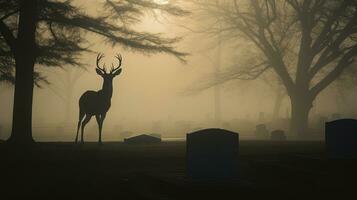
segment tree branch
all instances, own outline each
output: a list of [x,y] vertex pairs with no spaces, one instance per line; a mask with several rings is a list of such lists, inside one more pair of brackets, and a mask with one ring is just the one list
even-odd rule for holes
[[16,39],[13,35],[11,31],[7,25],[2,21],[0,21],[0,32],[3,37],[13,53],[16,53]]
[[[356,10],[353,16],[347,24],[337,36],[335,36],[336,39],[329,42],[327,42],[331,44],[329,46],[325,48],[325,49],[320,56],[314,66],[310,69],[309,77],[310,81],[316,74],[319,71],[325,66],[337,58],[344,53],[339,47],[353,32],[353,27],[357,24],[356,19],[357,21],[357,12]],[[317,53],[316,51],[315,54]]]
[[264,33],[264,28],[265,26],[263,22],[262,23],[263,18],[261,15],[261,10],[257,1],[258,0],[252,0],[252,3],[255,10],[255,16],[256,20],[259,30],[259,40],[262,45],[263,45],[265,50],[264,53],[269,59],[270,60],[270,64],[275,70],[278,73],[288,90],[292,89],[294,86],[293,80],[288,72],[282,57],[279,51],[274,50],[274,49],[268,41]]
[[327,39],[329,34],[331,34],[331,27],[333,24],[338,18],[338,16],[342,14],[343,12],[347,7],[349,3],[349,1],[342,1],[341,5],[340,6],[333,14],[328,17],[322,29],[322,30],[318,36],[315,40],[312,46],[312,50],[313,48],[314,52],[318,52],[318,49],[321,48],[321,44],[325,44],[323,41]]
[[6,14],[0,18],[0,21],[2,21],[14,14],[20,11],[18,10],[20,9],[17,9],[13,11]]
[[310,94],[314,97],[315,97],[324,89],[338,77],[341,75],[344,70],[345,69],[354,62],[353,57],[355,57],[357,54],[357,45],[355,45],[349,52],[344,55],[334,69],[330,72],[318,83],[312,88],[310,90]]

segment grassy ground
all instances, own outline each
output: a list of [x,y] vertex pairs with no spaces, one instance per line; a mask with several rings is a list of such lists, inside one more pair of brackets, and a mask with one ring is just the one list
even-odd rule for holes
[[260,141],[240,141],[239,168],[239,178],[229,181],[191,180],[185,176],[185,142],[165,142],[153,145],[129,145],[121,143],[106,143],[100,146],[95,143],[89,143],[82,145],[76,145],[69,143],[40,143],[33,147],[21,150],[0,143],[0,189],[1,195],[8,197],[21,196],[33,196],[50,198],[77,199],[93,198],[98,199],[144,199],[223,199],[237,199],[241,197],[251,198],[273,196],[278,199],[317,197],[327,196],[333,193],[353,191],[357,179],[357,161],[349,160],[328,160],[324,152],[324,146],[323,142],[290,141],[282,142]]

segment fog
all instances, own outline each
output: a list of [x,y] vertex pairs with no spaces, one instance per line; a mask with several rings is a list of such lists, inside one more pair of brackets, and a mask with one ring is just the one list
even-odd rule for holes
[[[161,33],[169,37],[178,36],[184,38],[176,45],[179,50],[190,54],[186,59],[186,63],[170,55],[162,54],[146,55],[116,46],[104,43],[101,39],[89,34],[87,37],[91,44],[93,53],[83,53],[81,60],[85,65],[81,68],[74,68],[68,65],[61,68],[47,68],[40,65],[37,69],[45,75],[50,83],[49,85],[42,83],[42,88],[35,88],[33,108],[33,135],[36,140],[55,140],[66,141],[74,139],[78,115],[78,99],[86,90],[100,90],[102,86],[102,78],[95,73],[95,64],[96,54],[100,52],[105,54],[103,61],[108,67],[112,63],[116,63],[115,54],[120,53],[123,57],[122,74],[114,79],[113,83],[114,87],[111,107],[104,122],[103,137],[104,141],[112,141],[122,139],[122,133],[130,131],[134,134],[147,133],[161,133],[163,138],[184,138],[187,132],[202,128],[219,127],[236,130],[241,134],[243,139],[252,136],[256,125],[260,123],[272,123],[270,129],[277,128],[288,129],[284,127],[279,127],[272,122],[272,116],[275,94],[271,87],[260,79],[248,81],[233,80],[218,86],[220,90],[218,116],[215,95],[215,86],[202,90],[197,89],[211,77],[218,66],[223,70],[231,64],[232,56],[236,54],[235,49],[244,45],[244,40],[239,44],[222,43],[219,51],[217,38],[211,37],[203,38],[202,34],[194,33],[179,25],[185,23],[181,20],[166,18],[156,19],[149,16],[139,25],[141,29],[147,31]],[[332,85],[315,99],[313,110],[310,114],[310,123],[313,127],[321,116],[330,116],[335,112],[347,117],[355,115],[356,107],[354,100],[357,96],[353,89],[342,101],[336,88]],[[0,87],[0,123],[2,127],[0,138],[5,139],[10,136],[12,116],[13,86],[3,83]],[[86,140],[97,140],[97,124],[93,117],[86,129]],[[290,100],[286,96],[280,108],[279,118],[285,119],[289,116],[290,108]],[[72,88],[72,97],[67,97],[65,91]],[[67,76],[71,76],[75,80],[72,86]],[[77,2],[85,6],[82,0]],[[94,13],[96,8],[91,8]]]

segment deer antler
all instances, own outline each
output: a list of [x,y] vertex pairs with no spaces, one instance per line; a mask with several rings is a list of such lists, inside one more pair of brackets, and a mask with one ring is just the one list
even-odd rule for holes
[[116,71],[121,67],[122,61],[122,56],[119,54],[118,53],[115,57],[117,58],[119,62],[117,67],[115,69],[113,63],[112,66],[110,73],[114,73]]
[[97,68],[98,69],[104,73],[106,73],[105,64],[104,64],[102,68],[99,66],[100,59],[101,60],[104,56],[105,55],[101,53],[100,52],[97,56],[96,62]]

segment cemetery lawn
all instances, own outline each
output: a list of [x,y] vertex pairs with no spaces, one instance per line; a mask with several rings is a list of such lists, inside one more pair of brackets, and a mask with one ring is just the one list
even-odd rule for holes
[[101,146],[95,143],[87,143],[83,145],[75,145],[71,143],[40,143],[21,151],[0,142],[0,197],[33,196],[51,199],[57,197],[68,199],[76,198],[81,199],[107,199],[111,197],[119,199],[229,199],[243,197],[251,199],[270,196],[276,199],[286,199],[298,197],[328,197],[332,193],[342,193],[355,190],[357,174],[357,161],[349,160],[328,160],[324,151],[325,147],[323,142],[313,141],[240,141],[239,158],[239,178],[232,180],[191,180],[185,177],[185,142],[164,142],[159,144],[143,145],[116,143],[105,143]]

